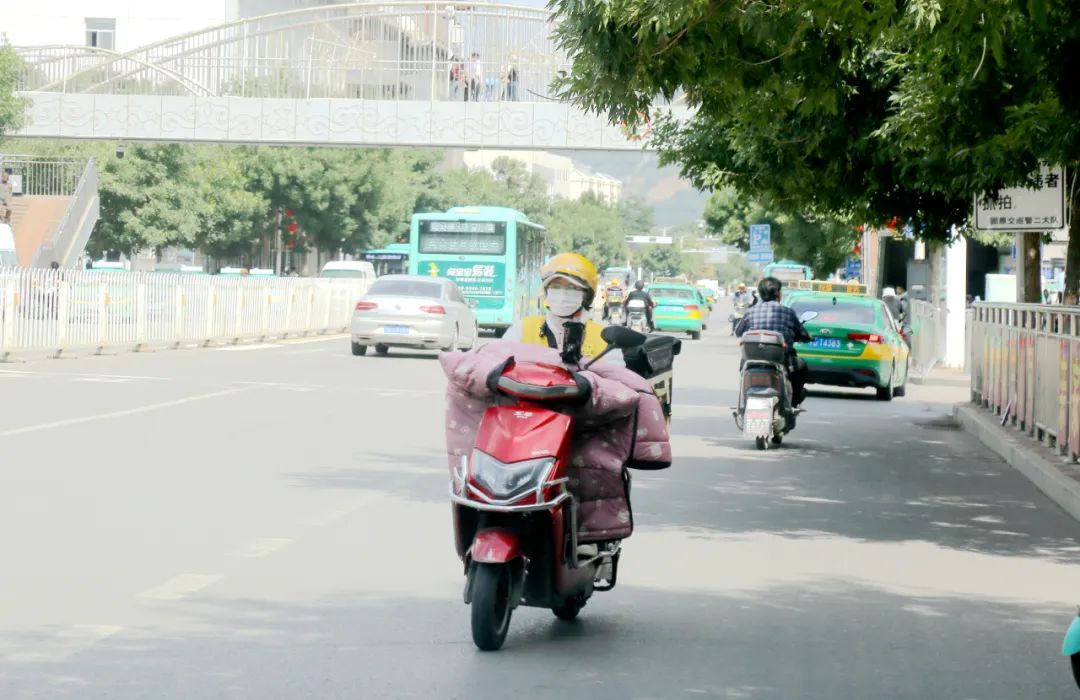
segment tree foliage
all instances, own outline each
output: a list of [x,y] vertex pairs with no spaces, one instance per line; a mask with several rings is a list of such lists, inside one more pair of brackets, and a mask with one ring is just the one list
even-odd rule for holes
[[[1080,63],[1080,7],[1070,0],[914,0],[904,3],[869,3],[862,0],[795,0],[791,2],[669,2],[665,0],[552,0],[560,43],[574,61],[573,70],[557,83],[563,93],[585,108],[608,113],[614,121],[639,122],[658,98],[681,96],[696,113],[685,122],[663,118],[652,130],[665,163],[677,163],[698,188],[719,189],[728,185],[766,200],[779,212],[811,219],[874,224],[895,217],[912,222],[923,238],[948,238],[951,225],[967,223],[975,194],[1029,182],[1040,160],[1072,166],[1080,159],[1080,85],[1072,68]],[[1069,246],[1073,292],[1080,269],[1080,245]],[[1080,214],[1080,191],[1072,196],[1073,211]]]
[[735,246],[745,251],[749,249],[749,227],[753,224],[770,224],[773,249],[779,258],[790,259],[808,265],[821,275],[828,275],[841,266],[850,255],[859,235],[853,227],[843,221],[827,220],[812,221],[801,215],[785,214],[756,200],[741,196],[733,188],[725,188],[714,193],[707,202],[704,216],[707,226],[723,243]]
[[23,68],[23,63],[11,46],[0,43],[0,139],[22,127],[25,122],[25,114],[28,104],[27,100],[14,94]]
[[301,251],[316,247],[353,253],[407,238],[411,214],[469,204],[516,208],[548,228],[549,243],[554,249],[580,251],[602,268],[627,262],[625,235],[651,226],[651,211],[638,202],[627,206],[610,205],[590,194],[578,200],[553,199],[547,192],[546,184],[519,161],[499,158],[490,171],[444,168],[442,154],[436,151],[175,145],[142,145],[126,148],[122,158],[117,156],[117,144],[31,141],[18,147],[36,154],[99,159],[102,216],[88,247],[94,256],[113,250],[127,255],[178,246],[201,250],[217,259],[247,262],[277,236],[279,222],[296,223],[298,231],[282,234]]

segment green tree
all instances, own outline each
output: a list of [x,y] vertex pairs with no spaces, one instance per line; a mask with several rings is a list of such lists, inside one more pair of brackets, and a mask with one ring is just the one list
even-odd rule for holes
[[619,201],[617,209],[626,235],[647,235],[652,229],[654,225],[654,213],[652,208],[641,196],[628,196]]
[[191,148],[173,144],[165,145],[140,146],[130,149],[123,159],[113,158],[102,166],[99,189],[101,206],[101,218],[87,247],[95,256],[111,249],[129,255],[148,248],[159,252],[166,247],[176,245],[191,246],[199,230],[200,218],[204,212],[204,203],[200,193],[200,185],[190,177],[195,169],[195,155]]
[[779,258],[791,259],[810,266],[819,274],[828,275],[842,265],[851,252],[858,238],[856,230],[846,222],[833,220],[813,221],[798,215],[782,214],[758,201],[741,196],[732,188],[725,188],[714,193],[707,202],[704,216],[707,226],[724,243],[749,250],[749,227],[753,224],[770,224],[773,249]]
[[678,276],[687,273],[687,263],[680,251],[675,245],[660,245],[644,245],[641,250],[639,263],[646,273],[653,276],[666,277]]
[[[1067,0],[969,0],[963,3],[917,0],[904,3],[867,3],[860,0],[796,0],[792,2],[674,3],[661,0],[553,0],[558,40],[574,61],[573,70],[558,83],[563,93],[585,108],[606,112],[615,120],[640,121],[657,96],[670,98],[680,94],[697,113],[685,123],[665,118],[654,125],[653,136],[665,163],[677,163],[696,186],[712,190],[731,185],[781,205],[784,213],[851,223],[876,223],[894,217],[913,221],[920,236],[942,239],[968,220],[974,194],[1029,181],[1040,160],[1072,166],[1080,159],[1080,99],[1070,67],[1080,62],[1080,8]],[[1071,240],[1066,290],[1076,293],[1080,271],[1080,237]],[[1073,195],[1071,207],[1080,216],[1080,188]]]
[[6,135],[21,128],[25,122],[25,114],[29,100],[15,95],[23,69],[23,63],[10,45],[0,44],[0,141]]
[[601,270],[608,267],[624,265],[629,257],[624,235],[623,221],[618,210],[595,197],[590,192],[577,200],[555,200],[550,207],[550,213],[542,218],[541,222],[547,227],[550,244],[558,251],[573,251],[586,256]]

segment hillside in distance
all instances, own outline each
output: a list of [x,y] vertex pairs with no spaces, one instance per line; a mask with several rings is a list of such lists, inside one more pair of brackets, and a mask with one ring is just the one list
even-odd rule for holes
[[680,177],[676,166],[659,167],[657,154],[650,152],[633,153],[621,152],[578,151],[569,154],[577,163],[589,169],[622,180],[624,187],[623,196],[640,196],[653,206],[656,225],[660,227],[695,222],[702,217],[708,193],[698,191],[688,182]]

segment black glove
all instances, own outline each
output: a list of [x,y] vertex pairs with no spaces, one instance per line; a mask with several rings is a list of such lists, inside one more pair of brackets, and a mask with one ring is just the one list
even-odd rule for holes
[[486,380],[486,387],[494,394],[500,394],[501,392],[498,386],[498,382],[502,374],[514,362],[514,358],[511,356],[494,368],[489,374]]

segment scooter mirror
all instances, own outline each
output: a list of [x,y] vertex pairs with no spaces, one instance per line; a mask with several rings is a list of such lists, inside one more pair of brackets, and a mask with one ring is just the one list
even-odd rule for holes
[[818,317],[818,312],[814,311],[806,311],[801,314],[799,318],[801,322],[806,322],[814,319]]
[[643,344],[648,339],[646,335],[622,326],[612,325],[608,325],[601,333],[601,338],[607,343],[612,346],[620,349],[636,347]]

